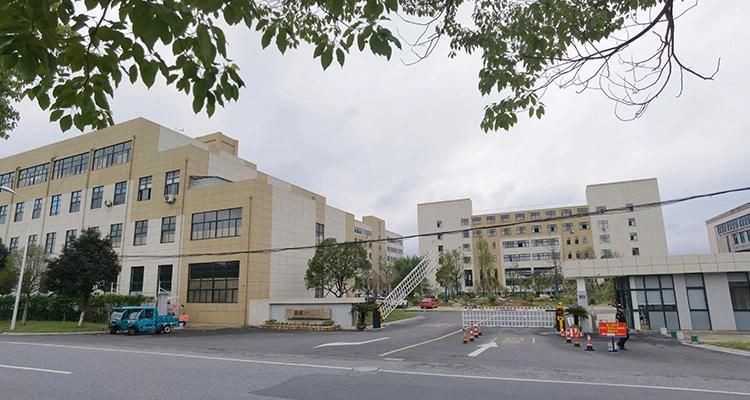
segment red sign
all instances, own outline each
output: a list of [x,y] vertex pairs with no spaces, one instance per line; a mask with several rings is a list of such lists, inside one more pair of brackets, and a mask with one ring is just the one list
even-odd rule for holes
[[622,322],[611,322],[599,321],[599,330],[600,336],[613,337],[627,337],[627,328],[626,323]]

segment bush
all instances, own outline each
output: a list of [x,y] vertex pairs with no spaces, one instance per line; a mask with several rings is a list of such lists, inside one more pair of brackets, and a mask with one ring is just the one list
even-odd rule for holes
[[326,326],[330,326],[334,325],[334,321],[330,320],[325,320],[319,325]]
[[[31,296],[28,316],[28,320],[78,320],[79,310],[76,299],[54,294],[36,294]],[[136,306],[155,301],[152,297],[142,296],[132,296],[109,294],[93,296],[85,317],[87,322],[102,322],[106,321],[112,308],[122,306]],[[0,296],[0,320],[9,320],[12,316],[14,301],[14,296],[10,295]],[[25,299],[21,298],[20,309],[22,309]]]

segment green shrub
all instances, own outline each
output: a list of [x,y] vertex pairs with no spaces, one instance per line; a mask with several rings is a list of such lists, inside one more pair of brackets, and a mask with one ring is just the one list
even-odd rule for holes
[[330,320],[325,320],[319,325],[326,326],[330,326],[334,325],[334,321]]
[[[62,321],[77,320],[79,313],[77,300],[54,294],[35,294],[30,297],[28,320],[58,320]],[[86,322],[102,322],[106,321],[113,307],[126,306],[136,306],[155,301],[152,297],[106,294],[92,297],[90,305],[86,313]],[[11,319],[14,302],[14,296],[10,295],[0,296],[0,320],[6,320]],[[22,308],[25,300],[23,297],[20,306]]]

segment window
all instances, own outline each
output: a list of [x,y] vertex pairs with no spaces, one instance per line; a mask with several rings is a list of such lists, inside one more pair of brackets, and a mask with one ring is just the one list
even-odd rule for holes
[[539,220],[540,218],[540,212],[531,212],[530,214],[530,218],[532,221]]
[[20,170],[18,174],[18,181],[17,186],[18,188],[22,187],[29,186],[47,181],[49,164],[47,163]]
[[550,224],[546,226],[548,227],[547,228],[548,232],[552,233],[553,232],[557,232],[557,225],[555,224]]
[[[171,216],[169,217],[163,217],[161,224],[161,232],[160,243],[171,243],[175,242],[176,222],[176,216]],[[318,225],[322,225],[320,224],[316,224],[316,229]],[[321,239],[316,243],[320,243]],[[317,237],[317,230],[316,235]]]
[[572,213],[570,209],[565,209],[561,211],[561,216],[563,217],[567,217],[572,216]]
[[607,211],[607,207],[603,206],[597,206],[596,208],[596,212],[602,214],[606,212]]
[[587,207],[581,207],[577,208],[577,214],[581,215],[583,214],[587,214],[589,211]]
[[510,236],[512,233],[512,228],[503,228],[502,231],[502,235],[505,236]]
[[66,231],[65,240],[65,244],[63,245],[67,246],[71,241],[75,239],[77,235],[77,230],[75,229],[71,229],[73,230],[68,230]]
[[566,244],[569,245],[571,245],[571,239],[569,238],[566,239]]
[[158,267],[157,293],[157,295],[159,291],[158,289],[162,289],[166,291],[171,291],[172,287],[172,275],[173,265],[159,265]]
[[532,233],[541,233],[542,229],[541,225],[536,225],[532,226]]
[[60,210],[61,196],[60,194],[56,194],[58,195],[53,195],[51,198],[50,207],[50,211],[49,215],[52,216],[58,215]]
[[469,219],[467,218],[461,218],[460,222],[461,224],[461,226],[468,226],[469,224]]
[[122,240],[122,231],[123,223],[110,224],[110,232],[109,237],[112,243],[112,247],[120,247]]
[[143,201],[150,200],[151,196],[152,180],[152,176],[147,176],[139,178],[139,184],[138,188],[137,201]]
[[324,240],[325,234],[325,228],[323,224],[317,223],[315,225],[315,231],[316,243],[319,244]]
[[747,272],[735,272],[731,273],[727,273],[727,276],[729,284],[730,295],[734,312],[735,311],[750,311],[750,283]]
[[39,198],[34,200],[33,205],[32,215],[32,219],[37,219],[41,216],[42,208],[42,203],[43,199]]
[[634,211],[634,205],[631,203],[627,203],[626,205],[626,209],[631,212]]
[[556,212],[555,210],[545,211],[546,218],[555,218],[556,216]]
[[135,221],[134,239],[133,246],[145,245],[147,240],[148,224],[148,220]]
[[600,231],[605,232],[608,230],[608,221],[606,220],[598,220],[597,223]]
[[144,267],[142,266],[135,266],[131,268],[130,283],[129,295],[141,295],[143,291],[143,287]]
[[46,234],[45,243],[45,251],[50,254],[53,253],[54,249],[56,234],[55,232],[51,232]]
[[9,249],[10,251],[14,251],[18,249],[19,243],[19,238],[17,237],[12,237],[10,238]]
[[628,218],[628,226],[636,226],[636,222],[635,218]]
[[53,161],[53,179],[54,179],[81,174],[88,170],[89,152],[76,155]]
[[5,224],[7,219],[7,205],[2,205],[4,206],[0,206],[0,224]]
[[526,228],[525,226],[521,226],[516,228],[516,232],[518,235],[525,234],[526,232]]
[[442,240],[443,236],[442,234],[437,234],[437,240]]
[[16,203],[16,204],[14,216],[14,222],[19,222],[23,220],[24,208],[24,202]]
[[639,248],[635,247],[630,251],[632,251],[632,255],[635,256],[639,256],[640,254]]
[[580,238],[576,237],[574,239],[574,244],[578,245],[579,243],[579,239]]
[[443,252],[443,247],[444,249],[443,245],[438,245],[438,252]]
[[92,194],[90,206],[91,209],[96,209],[101,208],[102,204],[103,196],[103,186],[99,186],[92,188]]
[[471,249],[471,245],[468,243],[464,243],[462,247],[464,251],[470,251]]
[[164,194],[166,195],[170,194],[175,195],[179,194],[180,174],[180,170],[171,171],[166,173],[165,179],[165,183]]
[[493,237],[497,235],[497,229],[495,228],[490,228],[488,231],[488,235],[489,237]]
[[557,246],[559,245],[559,241],[556,237],[551,239],[537,239],[531,240],[531,246],[536,247],[548,247]]
[[610,236],[609,234],[599,235],[600,243],[610,243]]
[[9,188],[13,188],[14,172],[7,172],[9,173],[0,174],[0,186],[4,186]]
[[467,231],[466,231],[462,232],[463,239],[464,238],[468,238],[470,237],[470,233]]
[[510,215],[501,215],[501,221],[504,222],[509,222],[510,220]]
[[480,217],[472,217],[472,224],[481,224],[482,220],[482,218]]
[[579,224],[579,228],[582,230],[589,230],[589,223],[587,222],[580,222]]
[[230,261],[228,262],[217,262],[194,264],[189,264],[188,289],[188,303],[238,303],[239,261]]
[[519,222],[520,221],[524,221],[525,219],[525,214],[521,213],[517,213],[516,215],[515,213],[515,221]]
[[132,141],[125,142],[98,149],[94,151],[93,162],[93,170],[96,170],[126,163],[129,162],[132,145]]
[[481,237],[482,235],[482,230],[480,229],[478,229],[473,231],[473,236],[476,237]]
[[469,287],[473,286],[473,271],[471,270],[464,270],[464,286]]
[[486,219],[487,224],[494,224],[496,221],[496,217],[494,216],[487,216]]
[[528,261],[530,261],[530,254],[526,253],[524,254],[512,254],[504,255],[503,257],[503,261],[506,262]]
[[442,222],[443,221],[440,220],[436,221],[436,227],[439,228],[437,229],[442,228]]
[[470,264],[471,262],[471,257],[467,256],[466,256],[463,258],[464,264]]
[[630,233],[629,235],[630,241],[638,241],[638,234],[636,233]]
[[698,330],[711,330],[711,324],[709,312],[707,304],[707,298],[705,292],[703,275],[699,273],[697,274],[684,274],[691,320],[693,329]]
[[490,244],[492,245],[492,249],[496,249],[496,242],[494,241]]
[[37,235],[35,234],[31,235],[29,235],[27,243],[29,245],[36,245],[37,243]]
[[69,212],[72,213],[78,212],[80,211],[81,199],[81,191],[75,191],[71,193],[71,197],[70,201]]
[[602,249],[601,252],[601,258],[613,258],[613,254],[611,250],[609,249]]
[[563,231],[566,232],[573,232],[573,224],[571,223],[564,223],[563,226]]
[[242,214],[242,208],[234,208],[228,209],[198,213],[192,214],[191,236],[191,240],[211,239],[215,238],[241,236]]
[[125,203],[127,190],[127,181],[123,181],[115,184],[114,191],[113,205],[120,205]]

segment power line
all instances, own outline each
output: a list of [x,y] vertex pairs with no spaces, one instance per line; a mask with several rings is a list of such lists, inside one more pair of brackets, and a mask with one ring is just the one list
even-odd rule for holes
[[[171,255],[167,254],[157,255],[142,254],[138,255],[125,255],[121,258],[128,259],[196,257],[203,256],[218,256],[252,254],[268,254],[281,252],[314,249],[326,247],[356,245],[384,242],[397,242],[408,239],[441,235],[447,235],[460,234],[478,229],[477,227],[464,228],[438,232],[420,233],[405,235],[398,238],[371,239],[358,241],[351,241],[323,244],[283,247],[249,250],[221,252],[194,253]],[[693,200],[741,192],[750,191],[750,187],[741,187],[721,191],[699,194],[663,201],[646,203],[598,211],[582,213],[571,215],[551,217],[530,221],[518,221],[501,224],[483,225],[481,229],[503,228],[527,224],[531,222],[544,223],[591,216],[621,214],[658,207],[671,205]]]

